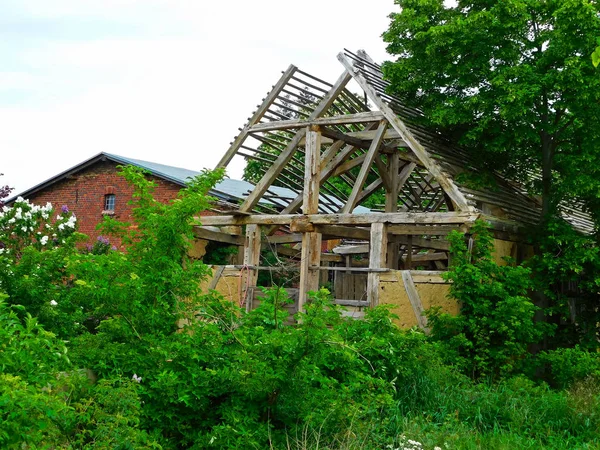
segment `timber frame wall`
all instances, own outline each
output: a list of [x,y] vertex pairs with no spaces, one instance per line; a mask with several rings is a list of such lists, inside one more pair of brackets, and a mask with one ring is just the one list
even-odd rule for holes
[[[337,56],[343,68],[340,77],[332,85],[291,65],[263,100],[219,162],[218,167],[226,167],[236,155],[257,162],[261,178],[236,211],[229,215],[203,217],[195,232],[199,238],[243,247],[243,259],[238,266],[247,272],[242,292],[253,292],[259,271],[261,245],[276,245],[281,255],[300,258],[298,309],[302,309],[307,299],[307,292],[319,289],[320,271],[348,270],[348,266],[332,267],[323,263],[344,261],[344,255],[323,253],[324,241],[349,238],[362,243],[368,256],[368,266],[351,270],[367,272],[366,305],[374,306],[379,303],[381,273],[401,269],[410,276],[413,268],[427,264],[429,269],[445,270],[448,260],[446,235],[453,230],[467,231],[475,220],[482,217],[491,223],[499,238],[516,242],[519,228],[539,221],[540,204],[516,184],[496,174],[493,187],[482,188],[459,183],[460,175],[477,171],[466,154],[434,130],[426,130],[419,124],[420,112],[403,106],[400,99],[390,96],[379,66],[363,50],[356,53],[346,50]],[[359,206],[376,193],[386,200],[380,211],[370,211]],[[589,217],[570,210],[567,220],[583,230],[590,226]],[[364,95],[363,99],[346,87],[351,80]],[[274,193],[273,186],[287,188],[288,196]],[[243,298],[248,309],[252,307],[250,299]],[[339,182],[347,184],[347,189],[339,189]]]

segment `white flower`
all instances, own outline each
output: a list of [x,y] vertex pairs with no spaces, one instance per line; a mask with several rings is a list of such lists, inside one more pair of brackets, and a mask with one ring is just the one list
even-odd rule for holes
[[5,249],[4,248],[0,248],[0,255],[4,253]]
[[132,378],[132,380],[138,383],[141,383],[142,379],[142,377],[138,377],[137,374],[134,374]]
[[58,305],[58,304],[55,300],[51,300],[50,303],[51,307],[52,305],[53,307]]
[[46,245],[48,241],[49,237],[47,236],[42,236],[42,238],[40,240],[41,245]]

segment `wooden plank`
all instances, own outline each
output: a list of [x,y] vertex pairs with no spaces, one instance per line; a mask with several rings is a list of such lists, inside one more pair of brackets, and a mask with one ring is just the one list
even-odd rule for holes
[[[362,226],[374,223],[386,223],[392,225],[421,225],[428,224],[432,225],[465,224],[472,223],[479,217],[479,213],[463,212],[398,212],[396,213],[337,214],[316,214],[306,216],[306,221],[315,225],[335,225]],[[224,215],[220,216],[202,216],[202,222],[208,226],[224,226],[254,224],[265,225],[287,225],[302,216],[296,214],[253,214],[245,216]],[[403,228],[398,228],[396,233],[400,232]]]
[[306,119],[284,120],[257,124],[252,126],[249,131],[252,133],[257,132],[264,132],[278,130],[282,130],[306,127],[315,126],[325,126],[373,122],[379,122],[383,117],[383,113],[370,111],[365,112],[312,119]]
[[[301,259],[301,249],[295,249],[281,246],[277,246],[275,249],[276,252],[281,255],[296,259]],[[342,256],[329,253],[322,253],[320,258],[322,262],[327,262],[342,263],[344,260]]]
[[321,242],[322,244],[321,234],[316,232],[309,233],[304,233],[302,245],[300,268],[300,279],[299,286],[300,288],[298,304],[298,311],[304,311],[304,305],[308,299],[308,292],[319,290],[319,274],[321,255]]
[[234,245],[244,245],[245,240],[242,236],[230,234],[205,228],[201,226],[194,226],[194,235],[199,238],[211,241],[219,242]]
[[246,138],[248,133],[248,129],[250,128],[260,120],[271,105],[275,100],[281,91],[292,77],[298,68],[291,64],[279,80],[275,85],[249,120],[248,124],[243,129],[232,143],[215,168],[223,168],[227,166],[236,153],[239,148]]
[[344,306],[359,307],[366,307],[370,306],[368,301],[356,300],[334,299],[334,303],[338,305]]
[[346,203],[340,212],[343,213],[349,213],[355,208],[357,201],[359,195],[365,182],[379,148],[388,125],[388,121],[382,121],[379,125],[376,136],[373,140],[371,145],[368,151],[363,165],[357,177],[351,193]]
[[427,319],[424,315],[424,309],[420,298],[417,291],[410,271],[408,270],[401,271],[404,286],[406,291],[410,302],[416,317],[418,325],[422,329],[427,333],[429,333],[429,329],[427,326]]
[[[252,210],[292,158],[299,143],[306,135],[306,128],[301,128],[295,135],[266,172],[240,207],[240,212],[248,212]],[[322,99],[310,115],[308,119],[315,119],[325,114],[336,98],[343,90],[352,77],[345,71],[339,78],[326,95]]]
[[432,174],[460,211],[473,211],[466,198],[450,178],[445,175],[441,168],[428,152],[414,136],[404,123],[378,94],[376,91],[366,79],[347,57],[342,53],[338,53],[338,59],[359,85],[368,96],[373,103],[383,114],[392,126],[420,160],[425,168]]
[[247,268],[247,275],[245,279],[242,275],[242,289],[240,303],[245,302],[247,311],[252,310],[252,299],[247,295],[256,285],[258,275],[258,271],[252,267],[259,266],[260,261],[261,239],[261,234],[260,227],[255,224],[249,224],[246,228],[246,241],[244,247],[244,264]]
[[[382,223],[376,223],[371,225],[370,247],[369,262],[369,269],[383,269],[386,263],[387,237],[387,233],[386,226]],[[379,303],[379,274],[375,272],[368,272],[367,291],[367,300],[372,307],[376,307]]]
[[[412,242],[413,246],[430,249],[449,251],[450,245],[447,240],[439,239],[428,239],[416,236],[412,236]],[[404,244],[408,244],[408,238],[403,236],[401,237],[395,237],[394,240],[399,243]]]

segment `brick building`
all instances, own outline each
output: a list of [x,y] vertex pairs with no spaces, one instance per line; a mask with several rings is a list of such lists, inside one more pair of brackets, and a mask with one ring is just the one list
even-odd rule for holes
[[[53,177],[17,195],[37,204],[45,204],[50,201],[56,209],[64,205],[77,216],[79,231],[89,236],[92,242],[100,235],[95,226],[103,220],[104,216],[109,215],[119,220],[128,222],[132,220],[132,207],[129,203],[132,197],[133,189],[118,172],[118,165],[134,165],[150,172],[149,178],[157,184],[154,195],[157,200],[165,203],[175,198],[180,189],[184,187],[189,179],[198,176],[200,172],[125,157],[107,153],[101,153],[85,161],[60,173]],[[216,208],[223,209],[234,208],[253,187],[251,183],[241,180],[225,179],[209,193],[217,199]],[[5,202],[10,205],[17,196]],[[202,214],[212,214],[209,210]]]

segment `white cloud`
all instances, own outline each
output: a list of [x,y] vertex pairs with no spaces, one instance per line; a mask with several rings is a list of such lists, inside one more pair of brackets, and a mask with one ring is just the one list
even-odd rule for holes
[[[300,4],[272,0],[220,2],[158,0],[150,1],[97,1],[67,0],[48,2],[28,0],[19,3],[19,16],[77,21],[82,18],[100,18],[130,25],[135,34],[103,34],[99,24],[92,38],[41,39],[12,43],[18,51],[17,69],[0,74],[0,113],[3,131],[0,137],[2,182],[7,182],[21,191],[101,151],[195,169],[214,166],[237,132],[285,68],[291,63],[332,82],[342,69],[335,55],[344,48],[364,48],[378,61],[385,57],[384,46],[379,36],[387,26],[386,15],[394,9],[392,0],[372,4],[365,8],[363,2],[306,0]],[[28,90],[27,101],[5,100],[9,88]],[[231,174],[238,177],[242,169],[238,166]]]

